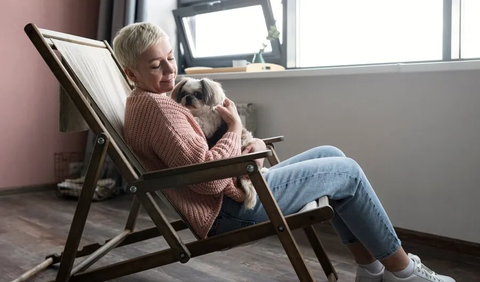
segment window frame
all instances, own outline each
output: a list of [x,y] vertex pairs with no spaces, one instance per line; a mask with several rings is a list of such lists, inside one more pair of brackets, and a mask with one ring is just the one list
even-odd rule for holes
[[[462,58],[461,34],[462,24],[462,15],[464,7],[464,0],[443,0],[443,28],[442,51],[443,55],[441,60],[429,61],[425,60],[404,62],[400,61],[391,63],[420,63],[443,62],[477,60],[480,58]],[[298,3],[299,0],[282,0],[283,4],[283,35],[284,33],[282,48],[282,63],[286,68],[291,69],[325,68],[332,67],[365,66],[373,64],[349,65],[340,65],[309,67],[299,67],[296,54],[297,48],[297,31]]]
[[[461,47],[461,26],[463,6],[463,0],[443,0],[443,24],[442,59],[433,61],[421,60],[423,61],[395,62],[392,63],[419,63],[448,62],[477,60],[480,58],[462,58]],[[310,67],[299,67],[296,53],[298,48],[297,35],[298,0],[282,0],[283,11],[282,14],[282,44],[276,42],[280,49],[281,55],[279,60],[270,61],[270,58],[265,61],[279,64],[283,66],[287,69],[301,69],[322,68],[339,67],[339,65]],[[212,2],[212,0],[178,0],[178,8],[187,7],[195,4]],[[179,70],[183,71],[182,67],[186,65],[182,54],[179,60]],[[353,65],[341,65],[341,67],[377,65],[383,64],[365,64]],[[250,61],[252,57],[247,56],[237,58]],[[273,22],[273,13],[270,6],[270,17]],[[211,57],[210,60],[216,60],[220,57]],[[179,39],[181,37],[180,31],[178,32]],[[271,0],[267,0],[269,7]],[[180,51],[180,42],[177,47]],[[227,61],[234,59],[228,58]]]
[[[297,37],[298,29],[297,25],[298,9],[298,0],[282,0],[283,4],[283,24],[284,43],[282,47],[283,55],[283,64],[286,68],[291,69],[325,68],[332,67],[364,66],[371,65],[376,65],[389,64],[387,63],[381,63],[341,65],[322,66],[310,67],[300,67],[296,52],[298,46]],[[431,61],[424,60],[420,61],[414,61],[404,62],[402,61],[389,63],[407,63],[455,61],[456,59],[452,58],[452,45],[457,43],[453,41],[452,32],[454,37],[456,31],[452,29],[456,19],[460,20],[460,16],[455,14],[457,10],[460,14],[458,6],[461,0],[443,0],[443,28],[442,51],[443,55],[441,60]],[[464,59],[457,59],[460,60],[466,60]]]
[[[214,12],[260,5],[262,8],[265,22],[267,29],[271,26],[275,24],[273,13],[269,0],[218,0],[214,1],[194,0],[178,0],[178,8],[172,11],[176,23],[179,46],[179,53],[182,57],[179,61],[179,70],[184,70],[184,68],[195,66],[216,67],[230,67],[232,64],[232,60],[244,60],[251,61],[255,53],[222,56],[194,58],[188,43],[186,31],[181,18]],[[263,56],[266,62],[278,64],[282,64],[282,55],[280,43],[278,39],[271,41],[272,48],[272,52],[264,52]]]

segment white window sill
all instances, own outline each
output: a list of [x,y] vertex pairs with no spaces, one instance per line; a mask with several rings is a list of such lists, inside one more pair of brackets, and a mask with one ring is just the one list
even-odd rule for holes
[[180,75],[179,78],[183,76],[194,77],[196,78],[207,77],[214,79],[221,80],[251,79],[270,78],[299,77],[324,76],[339,75],[373,74],[392,73],[432,72],[447,71],[470,70],[480,70],[480,60],[464,60],[466,61],[442,62],[420,63],[399,63],[379,65],[358,66],[336,67],[301,69],[293,69],[281,71],[247,72],[218,73],[200,74]]

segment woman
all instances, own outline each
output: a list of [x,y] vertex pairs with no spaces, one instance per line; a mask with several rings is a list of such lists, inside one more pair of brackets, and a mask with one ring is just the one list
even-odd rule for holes
[[[342,241],[352,253],[358,265],[356,276],[356,282],[436,281],[455,282],[452,278],[435,274],[423,265],[417,256],[405,253],[388,217],[365,175],[357,163],[343,154],[339,149],[329,146],[321,146],[302,153],[272,167],[264,176],[283,213],[287,215],[297,212],[308,204],[324,196],[328,196],[335,213],[332,224]],[[228,131],[210,150],[202,132],[189,110],[179,105],[165,94],[173,89],[177,72],[176,63],[168,37],[159,27],[148,23],[136,23],[122,28],[117,34],[113,42],[114,51],[129,78],[135,83],[136,87],[127,99],[124,131],[125,139],[149,171],[226,158],[267,149],[262,140],[256,139],[241,153],[240,146],[240,135],[242,124],[234,103],[229,100],[218,111],[228,126]],[[244,191],[235,186],[234,179],[222,179],[178,189],[165,190],[166,195],[188,220],[197,235],[204,238],[256,223],[269,220],[260,201],[252,210],[243,210]],[[260,167],[264,160],[257,160]]]

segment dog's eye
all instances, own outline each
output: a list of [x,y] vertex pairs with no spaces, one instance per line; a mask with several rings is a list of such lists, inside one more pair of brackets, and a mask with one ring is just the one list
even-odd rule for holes
[[187,95],[187,93],[188,92],[185,91],[181,92],[181,96],[179,97],[183,97]]
[[202,99],[202,93],[197,91],[198,92],[194,92],[194,96],[198,99]]

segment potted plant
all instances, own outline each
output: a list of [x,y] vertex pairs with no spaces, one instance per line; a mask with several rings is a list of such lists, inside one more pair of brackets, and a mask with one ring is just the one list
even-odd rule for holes
[[[252,60],[252,63],[265,63],[264,59],[262,54],[264,53],[265,49],[268,45],[266,44],[269,42],[264,42],[262,43],[262,47],[256,54],[255,52],[254,56]],[[273,25],[269,27],[268,34],[266,38],[267,41],[271,41],[275,40],[279,38],[280,33],[277,29],[275,25]]]

